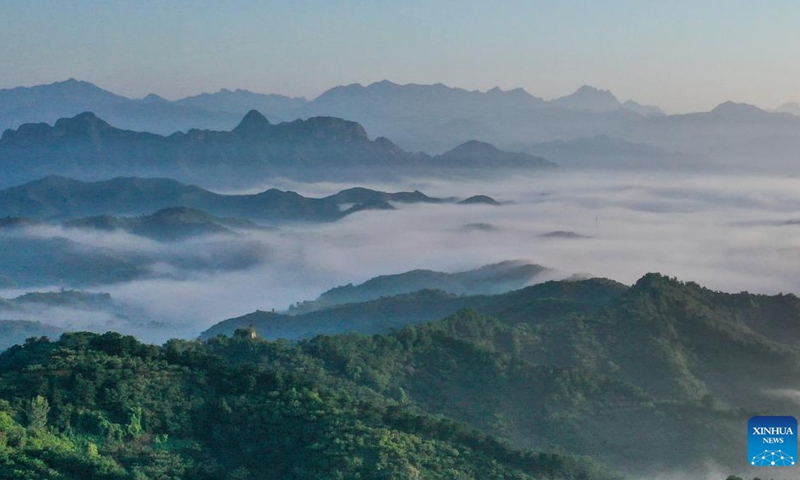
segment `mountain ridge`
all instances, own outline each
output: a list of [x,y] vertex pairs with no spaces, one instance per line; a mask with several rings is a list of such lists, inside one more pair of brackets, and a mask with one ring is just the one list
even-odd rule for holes
[[463,173],[476,168],[507,169],[553,169],[553,163],[524,154],[512,154],[493,147],[489,150],[484,149],[480,158],[465,158],[463,164],[443,154],[434,158],[422,153],[408,153],[383,136],[371,141],[364,127],[358,123],[334,117],[317,117],[274,124],[258,111],[250,110],[231,131],[215,131],[194,129],[165,136],[116,128],[93,113],[85,112],[71,118],[61,118],[52,126],[42,123],[21,125],[17,130],[6,130],[0,138],[0,164],[9,174],[3,180],[19,183],[50,174],[73,176],[90,174],[97,178],[125,175],[170,177],[189,182],[218,184],[223,181],[246,186],[278,176],[306,179],[328,179],[377,176],[395,176],[412,173],[446,174],[459,171]]
[[[482,92],[448,87],[444,85],[401,85],[386,81],[364,86],[358,84],[336,87],[310,101],[295,99],[279,107],[274,107],[247,99],[247,93],[239,92],[242,101],[227,107],[218,104],[213,112],[196,106],[180,105],[153,99],[135,101],[106,92],[98,95],[106,100],[58,107],[60,94],[54,93],[49,102],[34,93],[29,101],[36,105],[48,105],[47,109],[23,109],[26,118],[0,115],[0,128],[15,128],[30,122],[51,122],[89,110],[110,123],[129,130],[144,130],[166,135],[195,129],[193,137],[209,137],[205,131],[228,131],[235,128],[249,110],[257,106],[271,122],[324,116],[354,119],[376,138],[392,138],[394,150],[377,142],[376,148],[386,155],[403,156],[400,150],[440,154],[470,140],[478,139],[492,143],[502,149],[518,149],[517,145],[606,136],[671,151],[679,151],[688,155],[679,168],[692,170],[696,161],[708,162],[718,168],[748,170],[761,168],[789,173],[800,149],[798,116],[779,108],[772,112],[754,108],[734,108],[724,103],[707,112],[661,115],[657,110],[630,100],[621,103],[613,93],[593,87],[581,87],[573,93],[547,102],[519,89],[505,91],[495,88]],[[65,87],[82,88],[80,81],[56,83],[56,90]],[[23,90],[4,90],[6,97],[24,94]],[[14,115],[14,109],[5,108],[0,94],[0,111]],[[756,168],[750,160],[755,157],[763,158]],[[235,97],[237,91],[222,91],[223,96],[229,93]],[[353,173],[338,172],[344,178]],[[574,108],[561,108],[558,102]]]
[[340,207],[352,203],[367,203],[380,200],[402,203],[456,203],[458,199],[429,197],[420,192],[384,192],[362,188],[344,190],[336,194],[317,198],[305,197],[293,191],[284,191],[273,188],[254,194],[232,195],[220,194],[172,179],[131,177],[116,177],[109,180],[91,182],[76,180],[67,177],[52,175],[26,184],[0,190],[0,217],[20,217],[44,220],[51,219],[59,220],[102,215],[148,215],[163,209],[179,207],[206,212],[216,216],[268,222],[295,221],[334,221],[348,213]]

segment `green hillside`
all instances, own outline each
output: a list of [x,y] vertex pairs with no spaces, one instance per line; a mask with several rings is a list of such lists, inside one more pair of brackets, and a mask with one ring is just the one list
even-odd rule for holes
[[[623,285],[603,278],[575,282],[546,282],[502,295],[484,295],[460,296],[440,290],[421,290],[362,302],[330,306],[324,309],[326,294],[316,301],[303,303],[291,312],[311,311],[295,315],[260,311],[219,322],[201,334],[200,338],[207,339],[219,334],[230,335],[238,328],[254,326],[263,338],[297,340],[323,334],[327,335],[353,332],[365,334],[387,333],[408,325],[441,319],[466,308],[516,321],[532,321],[531,317],[556,319],[565,315],[594,310],[609,304],[628,288]],[[389,286],[396,289],[419,287],[417,271],[401,275],[378,277],[352,289],[367,294],[372,288],[361,290],[361,286],[378,285]],[[527,271],[541,271],[539,265],[525,265],[511,271],[509,276],[488,278],[477,285],[486,290],[500,289],[516,281],[528,281]],[[429,272],[434,275],[423,273],[421,277],[435,277],[441,284],[441,279],[462,278],[460,274]],[[452,282],[441,285],[446,288],[460,283]],[[484,267],[464,274],[483,271]]]
[[[389,397],[467,423],[484,432],[506,438],[518,447],[540,449],[556,447],[573,453],[589,455],[633,473],[647,475],[664,470],[702,468],[709,460],[721,465],[737,465],[746,440],[743,426],[752,414],[792,414],[796,408],[789,396],[779,394],[791,389],[800,370],[800,357],[797,349],[800,301],[792,295],[771,296],[721,293],[651,273],[631,287],[600,279],[572,282],[548,282],[503,295],[462,297],[433,292],[421,292],[337,307],[292,317],[270,314],[246,316],[214,326],[229,329],[251,325],[269,335],[302,330],[305,336],[349,326],[352,331],[365,332],[405,320],[417,324],[384,336],[323,336],[299,342],[297,348],[324,362],[326,369]],[[442,310],[468,307],[441,321],[419,323],[419,316],[433,305]]]
[[590,460],[513,449],[502,442],[446,418],[430,415],[409,405],[388,398],[327,372],[323,363],[299,349],[247,338],[216,339],[207,343],[172,341],[163,347],[149,346],[111,332],[104,335],[78,333],[64,335],[60,341],[33,340],[0,355],[0,478],[31,479],[437,479],[607,479],[620,478]]
[[[172,340],[162,347],[145,345],[117,334],[66,333],[58,343],[36,338],[0,354],[0,419],[6,432],[0,453],[0,478],[122,478],[288,478],[575,479],[616,478],[601,463],[638,478],[703,470],[712,462],[729,475],[756,476],[758,472],[742,465],[747,420],[755,414],[791,415],[797,407],[786,393],[800,373],[796,331],[800,301],[792,295],[725,294],[651,273],[631,287],[601,279],[572,282],[549,282],[502,295],[469,297],[426,291],[310,313],[330,329],[338,316],[359,318],[365,328],[392,304],[398,314],[470,304],[443,319],[415,324],[380,335],[320,335],[293,343],[252,338],[243,321],[225,328],[240,328],[232,338],[221,335],[198,341]],[[305,317],[263,313],[263,325],[276,327]],[[779,325],[784,328],[782,336],[765,334]]]

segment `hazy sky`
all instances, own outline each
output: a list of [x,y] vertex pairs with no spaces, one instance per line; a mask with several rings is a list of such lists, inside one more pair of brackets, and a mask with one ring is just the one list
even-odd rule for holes
[[259,92],[313,97],[333,85],[389,79],[399,83],[441,83],[471,89],[520,87],[546,99],[570,93],[583,84],[612,89],[622,101],[628,98],[659,105],[671,112],[706,110],[729,98],[770,108],[789,100],[800,101],[800,2],[788,0],[664,1],[482,1],[382,0],[360,1],[151,1],[77,0],[69,2],[0,0],[0,88],[47,83],[74,77],[129,96],[140,97],[152,91],[170,99],[222,88],[244,88]]

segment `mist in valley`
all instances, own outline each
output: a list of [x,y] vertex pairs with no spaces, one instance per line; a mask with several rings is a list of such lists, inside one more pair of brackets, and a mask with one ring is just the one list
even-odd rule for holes
[[[288,224],[273,230],[245,230],[164,243],[126,233],[47,226],[34,226],[0,232],[2,243],[15,239],[29,245],[56,239],[65,245],[64,256],[78,262],[100,256],[102,261],[84,268],[120,268],[123,273],[110,279],[95,272],[61,272],[57,282],[44,277],[20,286],[7,283],[0,295],[6,299],[25,291],[44,291],[73,288],[94,292],[108,292],[123,313],[48,308],[19,312],[0,312],[2,318],[34,320],[68,329],[116,330],[137,335],[155,343],[174,337],[192,338],[216,322],[258,310],[284,310],[297,302],[313,299],[333,286],[363,282],[375,276],[421,269],[456,272],[507,260],[521,260],[550,268],[536,282],[577,277],[606,277],[628,284],[653,271],[727,292],[796,293],[800,288],[796,273],[800,263],[800,224],[799,178],[784,176],[719,176],[690,174],[558,172],[533,176],[509,176],[500,181],[406,179],[389,184],[364,185],[381,190],[420,190],[428,195],[465,197],[477,193],[489,195],[502,205],[394,204],[395,210],[366,210],[333,222]],[[299,183],[281,179],[266,187],[287,188],[312,197],[330,194],[354,185],[331,183]],[[6,268],[20,259],[18,252],[8,249],[3,252]],[[136,265],[135,271],[125,271],[124,265]]]

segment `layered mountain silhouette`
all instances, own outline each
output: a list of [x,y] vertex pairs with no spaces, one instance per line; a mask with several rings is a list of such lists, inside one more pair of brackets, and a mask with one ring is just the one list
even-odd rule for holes
[[546,267],[521,261],[507,261],[496,264],[486,265],[476,269],[453,273],[440,272],[429,270],[415,270],[399,274],[379,276],[357,285],[350,284],[333,288],[323,293],[315,300],[302,303],[290,308],[289,312],[295,314],[317,310],[335,305],[368,301],[382,297],[415,292],[422,290],[439,290],[456,295],[469,295],[501,293],[523,287],[532,282],[536,276],[546,271]]
[[[201,108],[210,112],[219,112],[229,114],[235,118],[239,118],[248,111],[253,110],[263,112],[274,121],[288,121],[297,118],[297,114],[308,102],[303,98],[295,98],[274,94],[261,94],[241,89],[232,90],[222,89],[215,93],[205,93],[180,99],[173,103],[185,107]],[[200,124],[191,126],[195,129]]]
[[492,162],[513,168],[523,169],[530,168],[553,169],[558,168],[555,164],[543,158],[524,153],[505,152],[488,143],[473,140],[460,145],[434,158],[436,164],[443,166],[477,168],[485,168]]
[[[413,271],[398,275],[378,277],[358,286],[336,287],[314,301],[301,303],[286,313],[260,311],[219,322],[201,334],[201,338],[210,338],[218,334],[231,335],[235,330],[252,324],[263,338],[297,340],[316,336],[349,333],[374,334],[386,333],[405,326],[436,320],[451,315],[463,309],[471,309],[490,315],[532,315],[530,319],[599,309],[624,292],[626,287],[618,283],[600,279],[574,282],[547,282],[509,293],[475,295],[476,292],[498,292],[529,283],[544,269],[537,265],[519,265],[515,268],[509,268],[509,263],[487,266],[477,270],[447,275],[439,272]],[[503,272],[494,278],[474,279],[487,271]],[[409,293],[382,296],[377,293],[381,287],[387,291],[395,290]],[[446,289],[426,289],[415,291],[413,286],[437,286]],[[451,291],[469,291],[473,295],[457,295]],[[468,287],[458,284],[466,280],[472,284]],[[520,310],[520,304],[529,305],[528,310]],[[350,303],[332,303],[350,298]],[[361,295],[365,300],[355,301]],[[533,313],[532,308],[542,309]]]
[[[51,176],[0,191],[0,215],[9,226],[22,226],[31,222],[20,219],[57,220],[93,217],[68,224],[74,226],[93,226],[97,228],[145,228],[163,223],[205,225],[205,229],[248,224],[233,219],[240,219],[269,223],[292,221],[332,221],[354,212],[354,208],[379,201],[403,203],[456,203],[459,199],[430,197],[418,191],[389,193],[362,188],[349,189],[324,198],[308,198],[295,192],[270,189],[257,194],[235,195],[218,194],[193,185],[185,184],[172,179],[120,177],[105,181],[85,182],[58,176]],[[121,220],[110,216],[126,216],[147,215],[157,211],[154,215],[133,219]]]
[[437,116],[460,117],[475,109],[483,113],[500,108],[538,108],[550,105],[581,110],[607,110],[626,109],[646,115],[663,113],[656,107],[643,106],[634,101],[620,102],[608,91],[585,86],[571,95],[548,102],[532,95],[520,88],[504,91],[496,87],[485,92],[449,87],[442,84],[426,85],[409,84],[401,85],[385,80],[366,86],[355,84],[331,88],[312,101],[275,94],[263,94],[241,89],[222,89],[214,93],[204,93],[173,101],[151,94],[141,99],[132,99],[103,89],[89,82],[70,79],[50,84],[0,90],[0,130],[17,127],[25,123],[38,122],[50,123],[60,118],[73,116],[85,111],[93,111],[99,116],[122,128],[168,134],[193,128],[210,129],[231,129],[245,113],[254,109],[262,112],[273,121],[284,121],[322,115],[327,111],[338,112],[333,115],[357,119],[342,113],[350,108],[354,114],[361,110],[361,104],[370,100],[391,101],[381,107],[388,111],[414,106],[425,109],[427,114],[438,112]]
[[32,182],[0,191],[0,216],[23,217],[42,219],[64,219],[103,215],[142,215],[170,207],[185,207],[200,210],[222,217],[234,217],[266,221],[271,220],[335,220],[343,214],[335,202],[304,197],[294,192],[286,192],[275,189],[252,195],[220,195],[195,186],[168,179],[121,177],[99,182],[83,182],[63,177],[51,176]]
[[123,231],[136,235],[164,241],[180,240],[192,237],[213,234],[232,234],[239,230],[253,230],[261,228],[256,224],[247,220],[224,218],[220,218],[199,210],[185,207],[169,207],[158,211],[153,214],[136,217],[118,217],[110,215],[103,215],[72,220],[64,223],[66,228],[78,228],[108,231]]
[[104,90],[89,82],[70,79],[51,84],[0,90],[0,130],[15,128],[25,123],[40,122],[52,123],[60,118],[71,117],[86,111],[92,111],[116,124],[122,125],[127,129],[156,132],[165,134],[196,127],[220,129],[231,129],[241,117],[240,113],[204,109],[189,102],[184,104],[174,103],[154,95],[138,100],[132,99]]
[[[632,100],[622,102],[610,91],[584,86],[572,94],[546,102],[520,89],[504,91],[497,88],[484,92],[463,90],[442,85],[399,85],[385,80],[365,86],[358,84],[336,87],[311,100],[259,94],[241,90],[224,90],[171,102],[153,95],[136,101],[101,89],[89,83],[72,80],[48,85],[2,90],[0,96],[0,128],[18,128],[26,122],[50,122],[91,111],[119,128],[167,134],[180,130],[187,136],[212,147],[208,156],[229,162],[230,152],[216,144],[225,141],[203,130],[228,131],[235,128],[247,111],[258,108],[273,126],[278,121],[323,116],[354,120],[377,139],[370,148],[331,150],[323,159],[317,146],[307,148],[302,156],[275,148],[255,156],[262,162],[277,156],[309,174],[308,163],[328,166],[323,175],[353,176],[346,166],[407,164],[407,151],[439,154],[471,140],[486,141],[502,149],[521,150],[518,146],[603,137],[678,153],[675,164],[682,168],[692,168],[695,161],[706,160],[717,168],[757,168],[790,172],[800,149],[800,119],[791,103],[770,112],[729,101],[708,112],[664,116],[656,107],[645,106]],[[126,164],[157,162],[165,155],[163,147],[151,152],[136,141],[138,152],[123,155]],[[180,136],[171,139],[171,149],[181,146],[183,173],[192,170],[198,146],[188,148]],[[260,147],[237,145],[237,158],[253,160],[253,150],[264,150]],[[609,160],[609,168],[616,168],[612,157],[594,157],[592,165]],[[110,148],[106,158],[118,159],[116,149]],[[636,158],[630,164],[647,164],[647,158]],[[228,140],[229,149],[238,143]],[[372,161],[364,160],[367,151]],[[275,161],[267,162],[274,169]],[[353,160],[342,163],[345,157]]]
[[555,99],[549,102],[549,105],[575,110],[584,110],[598,112],[620,110],[629,110],[644,116],[655,115],[655,116],[664,115],[664,112],[659,108],[655,106],[648,106],[642,105],[635,101],[631,100],[624,102],[620,102],[614,94],[608,90],[603,90],[593,87],[584,85],[571,95],[566,96]]
[[603,135],[596,137],[538,143],[527,146],[520,146],[521,149],[533,155],[548,158],[567,169],[594,169],[607,170],[611,169],[642,170],[678,170],[690,168],[708,168],[707,162],[701,158],[641,143],[631,142]]
[[218,179],[258,181],[281,173],[302,172],[320,175],[324,172],[369,166],[395,168],[418,164],[417,156],[404,152],[386,140],[370,141],[362,127],[356,123],[327,117],[319,117],[274,125],[258,112],[250,111],[233,131],[225,132],[191,130],[187,133],[177,133],[167,137],[118,129],[88,112],[69,119],[61,119],[51,126],[44,124],[25,124],[15,131],[7,130],[0,141],[0,165],[13,176],[52,174],[109,176],[122,175],[164,176],[182,179],[214,181]]
[[167,136],[117,129],[88,111],[69,119],[60,119],[52,126],[43,123],[23,125],[16,130],[7,130],[0,139],[0,165],[6,173],[3,183],[26,181],[49,174],[99,178],[123,175],[162,176],[209,184],[249,185],[277,176],[286,176],[307,179],[332,179],[373,174],[378,175],[420,174],[481,168],[497,170],[554,168],[553,164],[526,154],[509,154],[484,144],[476,153],[472,142],[454,152],[473,152],[460,160],[453,152],[437,157],[406,152],[385,138],[369,139],[363,127],[357,123],[331,117],[316,117],[275,124],[253,109],[231,131],[192,130]]

